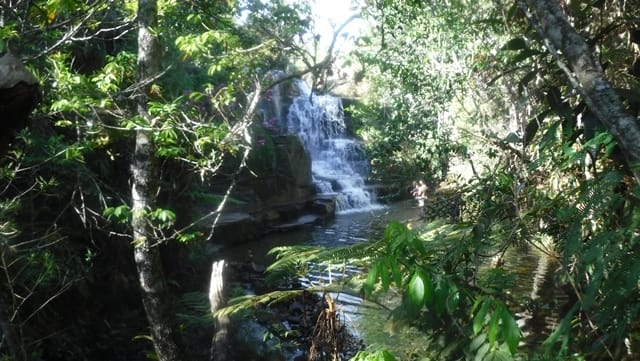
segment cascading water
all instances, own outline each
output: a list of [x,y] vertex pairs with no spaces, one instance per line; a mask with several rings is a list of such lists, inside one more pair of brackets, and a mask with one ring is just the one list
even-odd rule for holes
[[367,170],[366,160],[362,156],[362,147],[355,140],[348,137],[344,121],[344,114],[340,98],[328,95],[311,95],[310,90],[306,83],[301,80],[297,80],[299,95],[293,99],[287,118],[287,128],[289,133],[298,135],[311,157],[313,180],[320,194],[336,194],[336,211],[340,213],[369,210],[381,207],[375,203],[375,195],[372,190],[366,188],[363,175]]

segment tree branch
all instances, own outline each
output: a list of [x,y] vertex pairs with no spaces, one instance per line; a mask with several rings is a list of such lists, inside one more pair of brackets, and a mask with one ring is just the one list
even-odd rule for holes
[[[640,127],[635,117],[625,111],[623,104],[606,77],[600,63],[594,58],[588,45],[582,36],[578,34],[568,20],[557,1],[551,0],[521,0],[518,4],[525,13],[533,27],[537,30],[550,52],[555,58],[562,71],[566,74],[571,84],[579,90],[589,107],[616,139],[637,182],[640,183]],[[561,60],[561,56],[566,59],[566,64]]]

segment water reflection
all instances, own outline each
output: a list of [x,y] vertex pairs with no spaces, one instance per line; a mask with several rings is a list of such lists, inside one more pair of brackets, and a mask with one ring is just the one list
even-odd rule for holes
[[399,202],[388,207],[360,212],[350,212],[337,214],[335,218],[322,224],[308,226],[298,229],[285,232],[271,233],[255,241],[228,248],[225,252],[225,258],[231,261],[246,261],[251,253],[254,262],[264,265],[269,264],[275,260],[267,256],[268,251],[274,247],[280,246],[303,245],[334,246],[344,246],[374,239],[381,237],[387,224],[394,219],[402,221],[416,218],[419,213],[417,208],[410,202]]
[[[414,206],[413,202],[408,201],[395,204],[383,209],[370,211],[339,214],[335,218],[323,224],[310,226],[287,232],[269,234],[256,241],[230,248],[226,252],[225,258],[231,261],[246,262],[250,257],[258,265],[267,266],[275,260],[266,255],[272,247],[294,245],[343,246],[380,238],[387,224],[393,220],[404,222],[418,221],[420,210]],[[513,303],[510,307],[515,311],[518,322],[523,331],[525,347],[533,347],[539,344],[550,331],[558,318],[551,305],[544,305],[554,298],[553,271],[557,266],[552,259],[534,247],[513,247],[508,249],[504,255],[504,269],[514,276],[513,286],[507,291]],[[378,343],[401,352],[408,350],[415,352],[425,352],[430,341],[417,330],[394,331],[389,326],[389,313],[382,308],[362,302],[360,296],[344,294],[333,294],[334,298],[338,298],[343,316],[347,318],[351,330],[364,338],[366,344]],[[328,284],[337,280],[343,272],[347,273],[364,272],[350,265],[337,265],[329,270],[325,268],[318,268],[301,281],[304,286]],[[398,295],[390,292],[387,306],[392,307],[398,300]],[[539,305],[533,311],[527,302]],[[488,264],[481,267],[485,270],[492,266]]]

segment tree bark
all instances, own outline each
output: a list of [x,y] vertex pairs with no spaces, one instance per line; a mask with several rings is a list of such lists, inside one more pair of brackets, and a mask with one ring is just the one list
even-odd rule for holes
[[215,312],[224,304],[224,260],[220,260],[213,263],[210,282],[209,295],[210,307],[211,311],[214,316],[214,332],[212,340],[210,356],[210,361],[226,361],[228,352],[227,348],[228,330],[230,320],[228,315],[215,316]]
[[134,158],[132,162],[132,227],[135,261],[139,277],[144,308],[146,313],[156,354],[160,361],[173,361],[181,359],[177,344],[170,298],[161,262],[159,245],[154,236],[153,227],[147,215],[155,208],[155,199],[156,181],[159,176],[154,159],[153,133],[149,129],[153,127],[153,121],[147,112],[152,80],[160,71],[160,55],[156,37],[154,33],[157,29],[157,0],[138,0],[138,83],[140,87],[137,96],[138,114],[149,125],[139,128],[136,132]]
[[563,12],[557,0],[525,0],[527,6],[532,12],[529,19],[540,34],[551,54],[559,59],[559,51],[566,60],[568,67],[563,67],[564,71],[581,93],[590,109],[595,114],[617,140],[626,158],[628,164],[637,179],[640,172],[640,127],[635,117],[625,111],[622,101],[617,95],[605,75],[601,65],[594,57],[584,38],[574,29]]

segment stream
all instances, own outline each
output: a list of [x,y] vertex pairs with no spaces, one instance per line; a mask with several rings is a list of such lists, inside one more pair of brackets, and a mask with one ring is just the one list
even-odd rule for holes
[[[288,232],[270,234],[254,242],[227,249],[226,258],[231,261],[245,262],[250,258],[259,266],[267,266],[275,260],[266,254],[270,249],[277,246],[296,245],[343,246],[380,238],[386,225],[392,220],[409,221],[418,219],[419,211],[410,200],[388,206],[383,209],[375,209],[368,211],[342,213],[324,224],[314,225]],[[522,346],[526,348],[535,348],[548,334],[558,318],[551,306],[546,304],[554,298],[552,280],[555,267],[546,255],[532,247],[526,248],[509,248],[504,256],[503,268],[515,276],[514,285],[510,292],[511,299],[521,303],[511,305],[523,334]],[[391,350],[400,356],[409,357],[413,354],[427,351],[428,340],[422,338],[418,331],[409,329],[396,333],[389,328],[388,313],[383,309],[364,304],[360,298],[342,293],[333,297],[337,299],[341,314],[352,332],[361,337],[366,345],[378,345]],[[301,281],[304,286],[327,284],[336,280],[342,271],[336,269],[334,274],[311,274]],[[347,272],[360,272],[360,270],[347,266]]]

